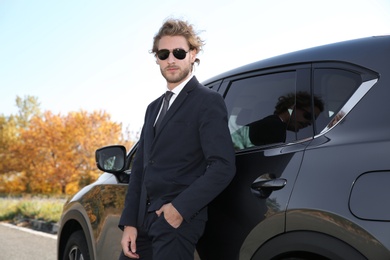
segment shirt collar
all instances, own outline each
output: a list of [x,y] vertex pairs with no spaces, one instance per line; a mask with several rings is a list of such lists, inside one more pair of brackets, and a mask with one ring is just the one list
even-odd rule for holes
[[[172,90],[171,91],[172,92],[174,93],[174,96],[177,96],[188,82],[192,79],[194,75],[192,73],[186,80],[181,83],[176,87]],[[168,91],[170,91],[169,89],[167,88]]]

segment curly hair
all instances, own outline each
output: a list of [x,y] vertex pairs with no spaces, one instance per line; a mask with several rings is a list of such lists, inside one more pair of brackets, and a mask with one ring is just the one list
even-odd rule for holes
[[[305,92],[298,92],[296,95],[292,93],[290,93],[284,96],[279,97],[278,100],[277,105],[276,103],[274,114],[279,114],[285,111],[294,106],[294,105],[296,101],[296,106],[297,108],[301,108],[310,107],[311,105],[311,96],[309,93]],[[322,100],[318,97],[314,96],[314,106],[318,108],[321,112],[324,110],[324,105]]]
[[[204,42],[198,35],[195,31],[192,25],[185,21],[177,19],[169,19],[165,21],[160,29],[153,39],[153,46],[151,52],[155,54],[158,50],[158,46],[160,39],[164,36],[181,36],[185,37],[188,43],[191,50],[196,50],[197,55],[202,49],[204,45]],[[199,64],[200,60],[198,58],[194,61]]]

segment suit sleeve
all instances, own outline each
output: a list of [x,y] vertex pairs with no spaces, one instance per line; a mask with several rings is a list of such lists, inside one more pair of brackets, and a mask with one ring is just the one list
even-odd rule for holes
[[200,107],[198,120],[199,138],[203,155],[207,162],[207,166],[203,175],[196,180],[185,190],[172,201],[173,204],[186,221],[190,221],[193,216],[205,207],[219,194],[224,190],[231,181],[235,173],[235,154],[229,130],[228,129],[227,112],[225,104],[222,97],[217,92],[208,92],[208,95],[202,99]]
[[142,129],[140,138],[133,164],[131,172],[130,180],[128,185],[128,189],[126,195],[124,208],[119,222],[119,228],[123,230],[124,226],[132,226],[136,227],[137,225],[138,212],[139,208],[140,199],[142,184],[143,164],[144,134],[144,129]]

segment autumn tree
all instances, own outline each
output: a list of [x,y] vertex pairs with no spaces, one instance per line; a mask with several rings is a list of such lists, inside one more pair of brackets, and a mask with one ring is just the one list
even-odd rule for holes
[[15,101],[18,109],[18,114],[9,116],[1,115],[0,118],[0,186],[0,192],[5,192],[9,190],[12,190],[16,192],[21,192],[25,191],[23,182],[25,181],[20,171],[18,170],[20,158],[15,157],[11,150],[19,141],[20,133],[21,129],[29,127],[27,126],[31,118],[41,114],[39,106],[40,105],[37,98],[32,96],[25,96],[23,100],[21,97],[17,96]]
[[18,96],[17,96],[15,101],[18,109],[18,113],[16,117],[15,118],[17,121],[17,126],[21,128],[26,128],[33,117],[41,116],[42,113],[40,108],[40,104],[37,97],[31,96],[25,96],[25,98],[24,99]]
[[[100,173],[97,169],[95,163],[95,150],[102,146],[113,144],[122,144],[128,147],[132,145],[130,138],[122,134],[122,125],[111,121],[110,115],[103,111],[85,112],[87,111],[72,112],[66,115],[56,115],[46,110],[42,115],[36,110],[30,110],[31,107],[25,101],[19,100],[18,106],[25,112],[20,114],[13,120],[15,132],[9,135],[16,137],[17,141],[8,143],[8,153],[14,163],[7,169],[3,168],[2,173],[7,172],[3,177],[2,183],[7,185],[4,189],[0,186],[0,191],[11,192],[46,193],[58,193],[67,194],[74,193],[82,187],[96,180]],[[11,130],[9,121],[7,125]]]
[[41,112],[39,107],[40,105],[37,98],[32,96],[27,96],[23,99],[17,95],[15,102],[18,109],[18,114],[7,117],[4,115],[0,115],[0,158],[2,159],[6,158],[7,160],[0,160],[0,172],[5,172],[2,169],[6,168],[10,163],[7,157],[9,154],[9,146],[14,143],[18,141],[20,129],[27,128],[30,120],[33,117],[40,116]]
[[18,175],[18,171],[15,169],[18,164],[18,160],[14,157],[10,151],[10,148],[18,142],[18,127],[16,118],[14,116],[8,117],[1,115],[0,118],[0,192],[6,192],[8,188],[8,190],[12,190],[16,192],[24,192],[22,181],[23,181]]

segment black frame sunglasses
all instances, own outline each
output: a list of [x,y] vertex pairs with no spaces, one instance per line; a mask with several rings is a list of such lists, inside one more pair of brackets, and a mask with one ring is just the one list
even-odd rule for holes
[[[186,56],[186,54],[190,51],[184,51],[186,50],[179,48],[177,48],[172,50],[173,55],[176,59],[183,60]],[[171,52],[170,50],[166,49],[161,49],[156,52],[157,57],[161,60],[166,60]]]

